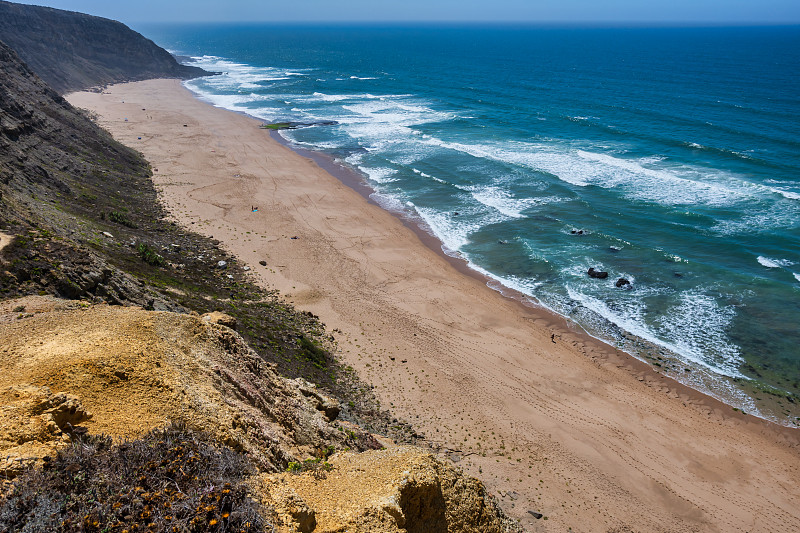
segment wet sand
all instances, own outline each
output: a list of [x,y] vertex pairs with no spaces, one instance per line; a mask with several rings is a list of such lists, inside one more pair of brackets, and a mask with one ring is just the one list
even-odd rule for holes
[[[214,238],[252,268],[260,283],[278,289],[299,308],[317,314],[337,336],[343,359],[374,387],[383,404],[413,425],[499,497],[505,509],[532,531],[690,531],[800,531],[800,432],[737,413],[729,407],[657,373],[647,365],[589,337],[563,319],[501,295],[431,247],[420,234],[312,161],[275,141],[257,120],[203,103],[173,79],[114,85],[102,93],[76,93],[67,97],[76,106],[91,109],[118,140],[141,151],[156,170],[154,180],[175,221]],[[535,520],[527,510],[542,512],[548,519]]]

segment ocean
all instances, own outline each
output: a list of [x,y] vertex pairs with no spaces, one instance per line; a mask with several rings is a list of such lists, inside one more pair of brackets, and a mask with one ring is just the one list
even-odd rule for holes
[[[652,364],[654,368],[745,411],[787,425],[800,425],[800,205],[800,27],[742,28],[620,28],[493,26],[372,26],[162,25],[135,28],[188,62],[223,75],[187,81],[185,86],[213,105],[253,115],[267,123],[292,122],[310,125],[278,133],[295,146],[327,153],[362,175],[380,206],[416,223],[438,239],[446,253],[464,259],[499,291],[511,291],[574,321],[591,334]],[[608,273],[606,278],[589,277],[589,268]]]

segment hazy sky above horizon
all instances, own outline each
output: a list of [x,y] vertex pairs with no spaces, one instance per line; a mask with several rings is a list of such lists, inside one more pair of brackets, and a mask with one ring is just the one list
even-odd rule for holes
[[127,23],[160,22],[232,22],[307,21],[311,22],[376,21],[422,21],[580,23],[603,23],[768,24],[800,24],[800,0],[491,0],[405,0],[401,2],[383,2],[372,0],[296,0],[292,1],[248,0],[145,0],[118,2],[103,0],[38,0],[19,3],[41,5],[107,17]]

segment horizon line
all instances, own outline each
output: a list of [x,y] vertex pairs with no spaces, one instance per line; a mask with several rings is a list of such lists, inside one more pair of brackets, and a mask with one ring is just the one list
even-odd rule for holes
[[188,21],[168,20],[154,21],[138,20],[125,22],[131,24],[172,24],[259,25],[266,24],[287,25],[291,24],[300,25],[343,25],[430,26],[436,25],[451,26],[500,26],[537,27],[620,27],[643,28],[747,28],[786,27],[800,26],[800,20],[787,22],[759,21],[736,22],[732,21],[576,21],[523,21],[501,20],[482,21],[476,20],[408,20],[400,21],[376,19],[372,20],[288,20],[240,20],[220,21],[206,20]]

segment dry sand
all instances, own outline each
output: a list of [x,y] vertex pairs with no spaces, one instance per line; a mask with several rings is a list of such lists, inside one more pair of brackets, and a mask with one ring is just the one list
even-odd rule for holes
[[[280,289],[298,308],[318,314],[331,330],[336,329],[343,358],[373,385],[383,404],[410,421],[436,445],[455,451],[448,454],[501,498],[504,508],[532,531],[800,531],[800,434],[739,413],[650,370],[648,366],[580,333],[558,318],[501,296],[476,277],[463,274],[397,218],[369,202],[313,162],[272,140],[254,119],[204,104],[173,79],[116,85],[101,93],[76,93],[67,98],[75,105],[98,113],[100,121],[118,140],[141,151],[157,170],[154,179],[174,219],[192,229],[215,238],[248,265],[263,284]],[[527,510],[543,512],[547,519],[534,520]]]

